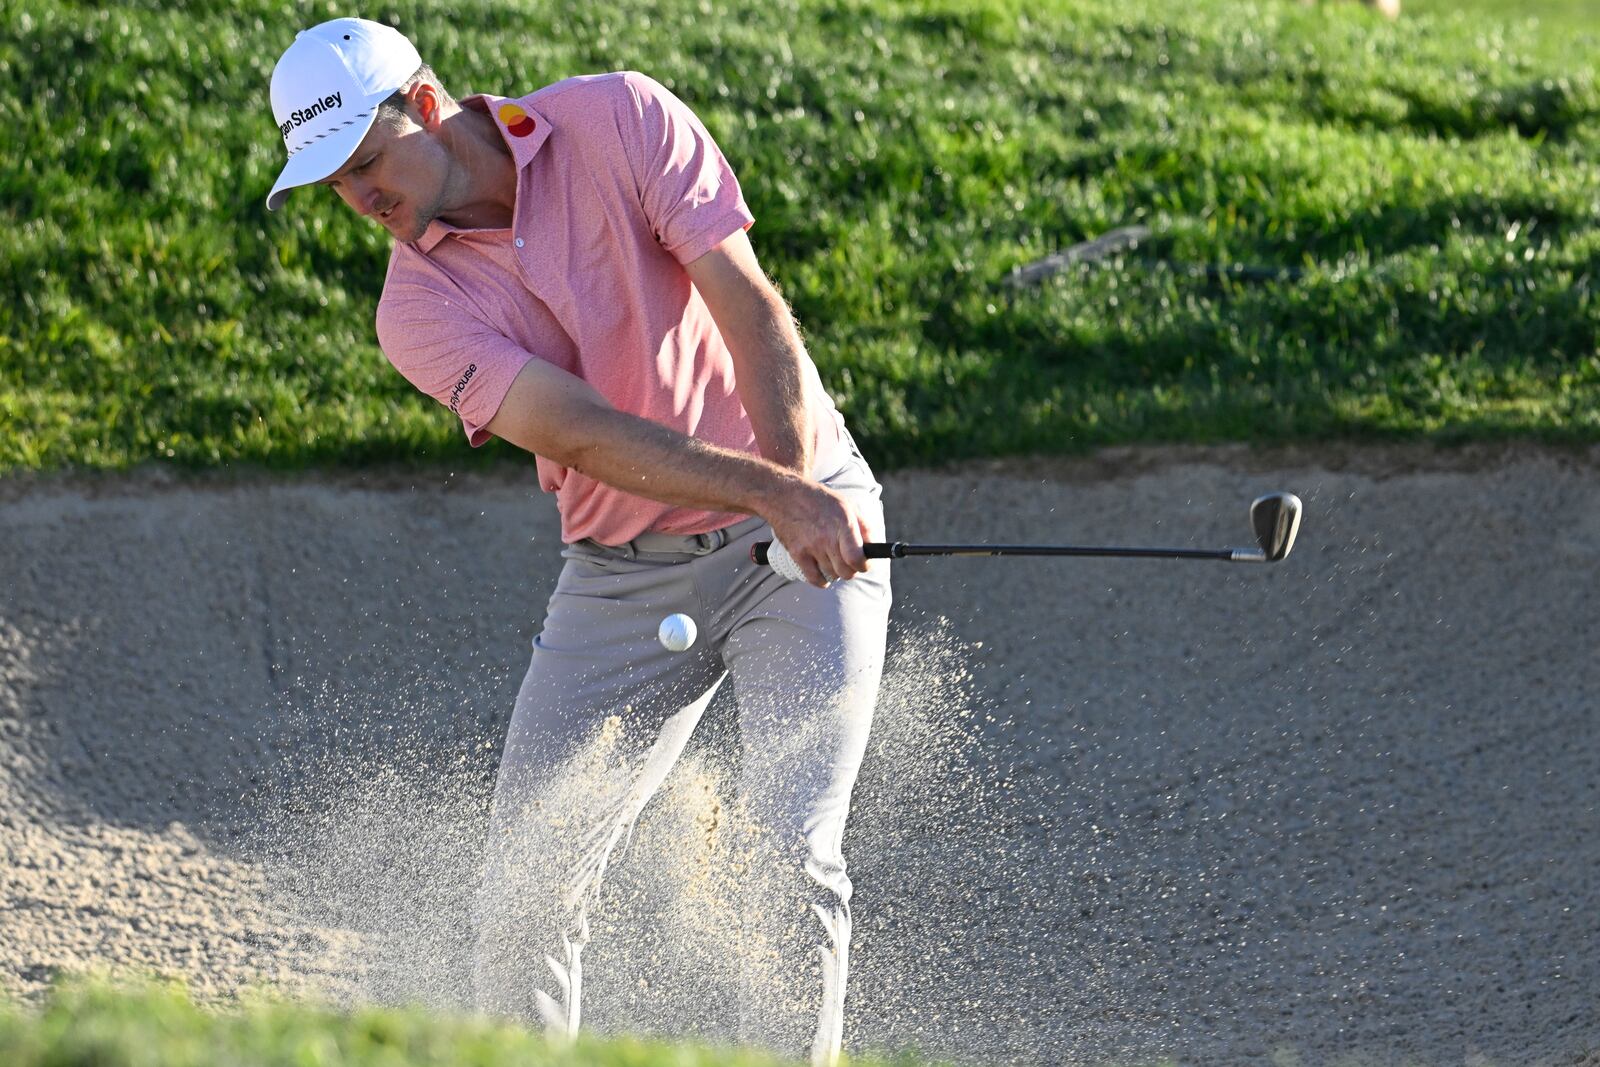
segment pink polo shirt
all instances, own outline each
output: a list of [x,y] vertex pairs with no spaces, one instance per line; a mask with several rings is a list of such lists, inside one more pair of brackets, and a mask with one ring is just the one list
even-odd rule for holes
[[[566,79],[517,100],[475,95],[461,104],[492,115],[518,167],[512,229],[461,230],[436,220],[416,243],[395,245],[377,312],[377,333],[386,356],[408,380],[457,414],[473,446],[481,445],[512,381],[529,359],[539,358],[585,381],[615,407],[719,446],[752,454],[760,452],[739,395],[730,354],[684,267],[753,220],[729,165],[697,117],[664,87],[642,74],[628,72]],[[618,545],[646,531],[692,535],[729,525],[743,516],[673,506],[630,494],[537,456],[541,487],[556,494],[566,542],[587,538]],[[843,452],[833,404],[808,360],[807,391],[819,470]]]

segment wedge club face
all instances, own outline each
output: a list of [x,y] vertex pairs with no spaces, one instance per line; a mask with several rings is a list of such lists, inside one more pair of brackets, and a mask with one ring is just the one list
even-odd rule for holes
[[1302,512],[1302,502],[1295,494],[1275,493],[1262,496],[1253,501],[1250,508],[1251,524],[1261,551],[1263,562],[1278,562],[1285,558],[1292,549],[1297,534]]

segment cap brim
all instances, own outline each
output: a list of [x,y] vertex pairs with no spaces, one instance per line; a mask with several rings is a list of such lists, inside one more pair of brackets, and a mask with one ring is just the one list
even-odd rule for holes
[[364,114],[348,125],[313,142],[288,159],[266,200],[268,211],[277,211],[292,189],[320,181],[336,171],[347,162],[357,149],[375,121],[379,102],[372,102]]

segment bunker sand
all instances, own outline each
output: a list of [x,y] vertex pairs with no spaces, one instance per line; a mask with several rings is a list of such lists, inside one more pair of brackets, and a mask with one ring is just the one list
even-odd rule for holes
[[[1594,576],[1600,564],[1600,462],[1592,451],[1353,449],[1332,450],[1142,449],[893,475],[885,489],[893,539],[1246,545],[1245,504],[1262,491],[1298,492],[1307,514],[1294,555],[1272,568],[1133,561],[909,560],[896,563],[895,656],[846,846],[857,888],[849,1048],[919,1047],[961,1060],[1182,1059],[1524,1064],[1590,1062],[1600,1044],[1600,741]],[[57,970],[96,966],[182,975],[202,996],[226,998],[250,983],[315,997],[469,1004],[470,892],[500,735],[559,561],[556,517],[528,474],[384,473],[292,479],[16,478],[0,486],[0,989],[31,999]],[[590,952],[595,1026],[694,1031],[712,1037],[750,1032],[724,1003],[742,968],[686,966],[693,955],[737,943],[719,886],[747,884],[733,840],[739,803],[725,792],[732,709],[722,697],[701,741],[617,860]]]

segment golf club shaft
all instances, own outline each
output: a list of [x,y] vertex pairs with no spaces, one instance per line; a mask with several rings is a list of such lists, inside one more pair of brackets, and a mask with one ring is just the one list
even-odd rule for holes
[[[869,542],[864,545],[866,558],[903,558],[911,556],[953,556],[976,557],[1017,556],[1050,557],[1150,558],[1192,559],[1237,562],[1265,562],[1265,554],[1257,549],[1232,548],[1226,549],[1147,548],[1142,547],[959,544],[909,544],[901,542]],[[765,564],[769,542],[758,542],[752,547],[752,558],[758,563]]]
[[[1288,493],[1270,493],[1257,498],[1250,506],[1251,523],[1256,536],[1257,547],[1216,549],[1129,547],[1115,546],[955,544],[909,544],[902,542],[868,542],[863,546],[866,558],[902,558],[913,556],[997,557],[1001,556],[1189,559],[1257,563],[1277,562],[1285,558],[1292,548],[1299,527],[1302,505],[1299,497]],[[762,541],[751,545],[750,558],[759,565],[769,565],[768,551],[773,541]],[[787,560],[780,545],[779,558],[791,578],[800,573],[792,560]]]

